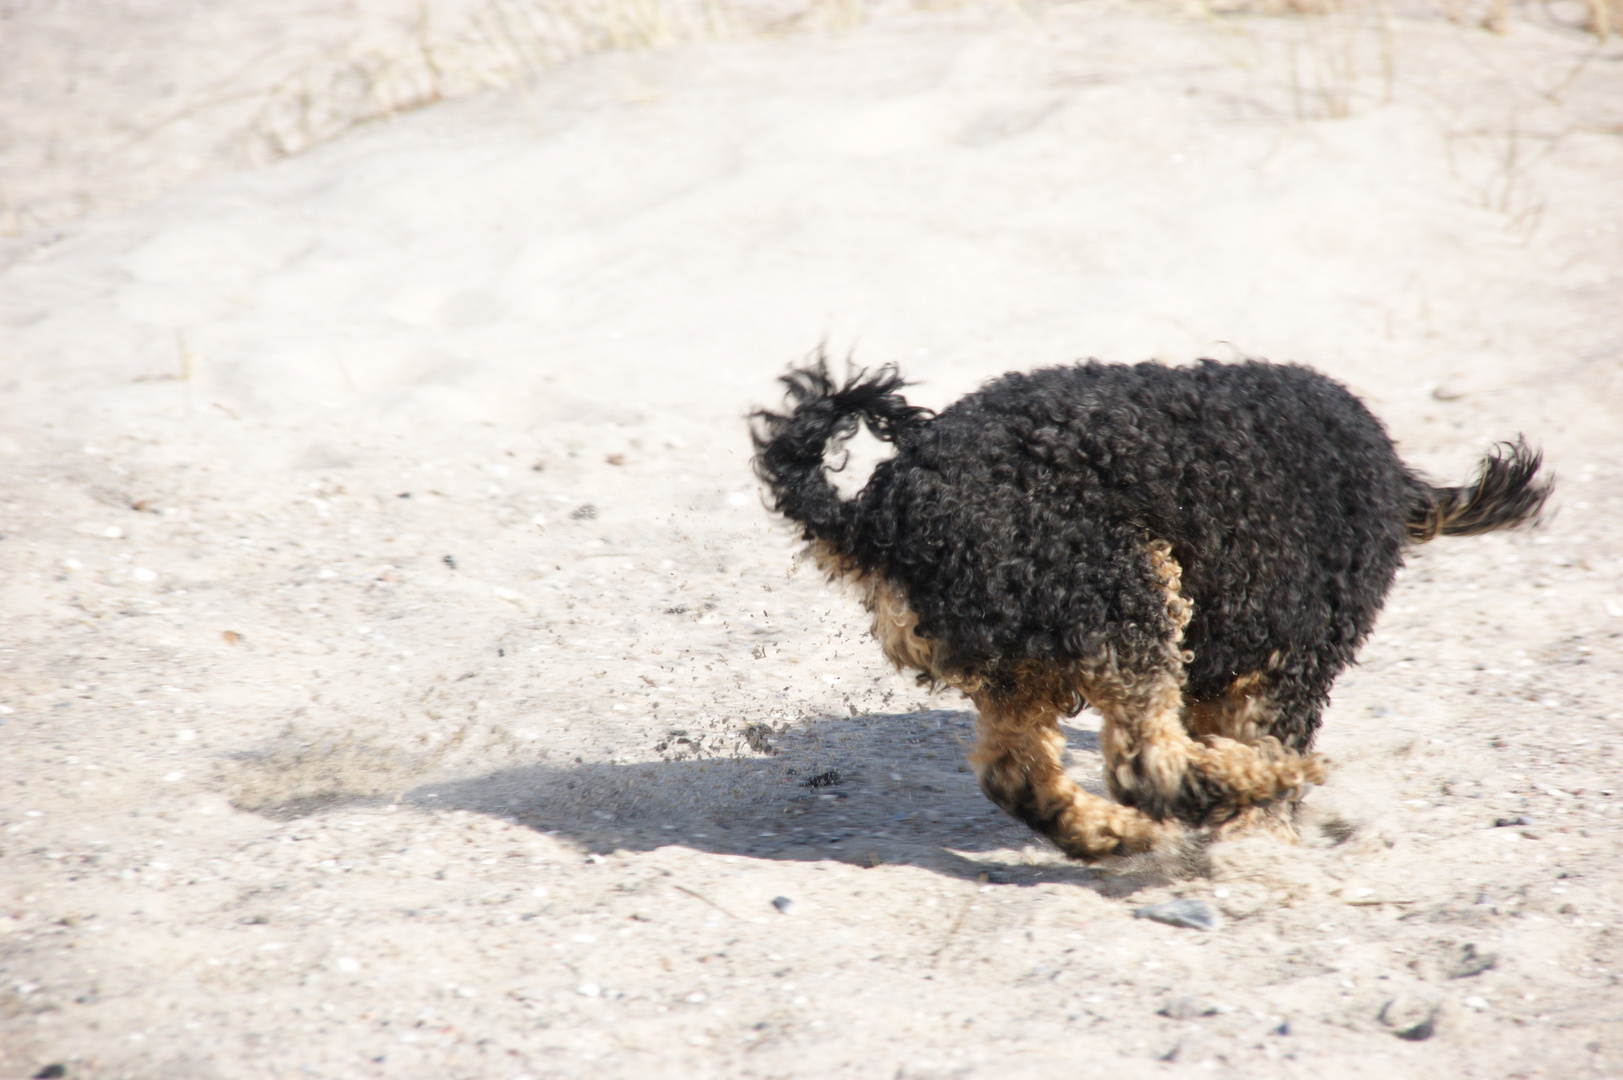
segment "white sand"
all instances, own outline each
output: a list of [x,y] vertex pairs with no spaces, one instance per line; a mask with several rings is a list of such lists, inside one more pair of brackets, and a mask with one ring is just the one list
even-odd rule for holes
[[[59,1061],[75,1076],[1615,1077],[1623,1067],[1622,759],[1623,477],[1621,48],[1520,21],[1504,39],[1441,23],[1397,19],[1389,37],[1321,22],[1211,21],[1101,7],[888,20],[851,35],[596,56],[514,92],[425,110],[258,171],[216,176],[135,207],[0,245],[1,700],[0,1074],[22,1076]],[[1558,517],[1541,531],[1438,543],[1416,552],[1359,667],[1339,683],[1321,742],[1336,770],[1304,807],[1302,844],[1222,844],[1196,873],[1068,864],[991,809],[960,764],[972,717],[959,698],[926,699],[882,664],[855,604],[791,568],[795,544],[759,506],[742,415],[776,399],[773,377],[823,339],[869,363],[897,359],[934,406],[1003,371],[1076,359],[1257,355],[1310,362],[1365,395],[1417,466],[1457,478],[1490,440],[1527,431],[1562,477]],[[1134,907],[1175,897],[1203,898],[1227,915],[1211,934],[1131,919]],[[1097,777],[1087,713],[1072,730],[1078,776]],[[747,725],[771,725],[774,754],[750,748]],[[1393,1035],[1435,1014],[1431,1039]]]

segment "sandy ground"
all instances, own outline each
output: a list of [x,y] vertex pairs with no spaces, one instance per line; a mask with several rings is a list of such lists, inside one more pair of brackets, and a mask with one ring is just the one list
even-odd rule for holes
[[[0,762],[0,1075],[110,1077],[1577,1077],[1623,1076],[1623,711],[1623,250],[1617,179],[1623,175],[1623,47],[1519,20],[1503,38],[1420,17],[1380,25],[1212,18],[1103,6],[889,18],[852,34],[602,55],[562,67],[527,87],[406,115],[258,171],[220,174],[122,211],[24,233],[0,246]],[[989,807],[961,763],[973,716],[952,695],[929,699],[882,664],[855,603],[794,566],[795,543],[759,506],[742,416],[775,398],[774,376],[823,339],[868,361],[899,360],[933,406],[1002,371],[1075,359],[1260,355],[1313,363],[1365,395],[1418,467],[1460,477],[1488,441],[1526,431],[1562,478],[1556,515],[1541,531],[1438,543],[1416,551],[1362,660],[1339,684],[1322,739],[1335,773],[1303,806],[1299,846],[1260,839],[1210,846],[1191,866],[1069,864]],[[1203,899],[1224,918],[1206,933],[1132,918],[1141,905]],[[1076,775],[1096,786],[1095,717],[1070,729]]]

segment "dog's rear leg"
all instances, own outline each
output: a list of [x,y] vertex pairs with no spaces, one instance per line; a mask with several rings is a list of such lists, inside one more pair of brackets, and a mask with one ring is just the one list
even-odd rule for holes
[[1175,830],[1129,808],[1083,791],[1066,776],[1061,763],[1065,740],[1058,727],[1059,708],[1044,699],[982,691],[971,695],[979,711],[977,747],[970,758],[983,792],[1003,810],[1051,840],[1072,858],[1084,861],[1145,851]]

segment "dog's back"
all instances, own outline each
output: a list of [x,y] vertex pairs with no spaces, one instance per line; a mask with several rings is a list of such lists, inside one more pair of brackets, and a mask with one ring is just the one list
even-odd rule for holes
[[[1400,556],[1412,483],[1379,424],[1352,396],[1327,379],[1301,368],[1206,363],[1194,368],[1089,364],[1003,377],[950,408],[883,467],[860,496],[853,547],[859,558],[890,555],[888,572],[906,580],[924,632],[949,628],[967,601],[977,612],[977,661],[1015,653],[1045,660],[1084,655],[1096,646],[1059,628],[1087,628],[1101,640],[1116,640],[1130,623],[1155,624],[1132,604],[1136,575],[1127,567],[1148,537],[1168,541],[1182,569],[1183,594],[1195,605],[1184,643],[1197,654],[1189,669],[1192,694],[1265,662],[1271,642],[1308,639],[1329,632],[1353,644],[1366,633]],[[971,574],[939,572],[973,564]],[[966,576],[981,595],[965,596]]]

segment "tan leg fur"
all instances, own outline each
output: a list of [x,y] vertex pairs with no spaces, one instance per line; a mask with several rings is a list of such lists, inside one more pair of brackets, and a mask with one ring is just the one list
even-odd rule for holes
[[[1183,718],[1185,729],[1199,741],[1218,736],[1255,747],[1267,745],[1269,731],[1278,712],[1267,696],[1265,674],[1254,672],[1235,679],[1221,699],[1187,703]],[[1294,807],[1275,804],[1270,806],[1248,806],[1215,830],[1218,839],[1231,839],[1243,834],[1264,833],[1284,842],[1296,843],[1298,834],[1291,819]]]
[[1266,694],[1264,674],[1258,671],[1235,679],[1221,699],[1188,703],[1182,722],[1189,734],[1198,739],[1210,736],[1219,736],[1250,745],[1257,745],[1271,727],[1277,713]]
[[1189,710],[1198,725],[1211,725],[1197,742],[1185,725],[1181,640],[1192,606],[1180,593],[1181,571],[1166,542],[1156,541],[1148,546],[1149,559],[1167,597],[1167,615],[1171,629],[1163,658],[1148,671],[1122,671],[1112,659],[1085,667],[1082,687],[1086,698],[1104,717],[1100,743],[1111,793],[1126,804],[1142,808],[1153,817],[1174,816],[1195,823],[1222,823],[1247,807],[1286,798],[1323,779],[1323,760],[1317,755],[1305,759],[1283,748],[1273,737],[1256,734],[1244,742],[1232,736],[1262,715],[1222,708]]
[[996,805],[1052,840],[1071,857],[1086,860],[1147,850],[1174,828],[1153,821],[1141,813],[1081,790],[1063,771],[1064,738],[1057,723],[1063,709],[1038,694],[1017,701],[995,701],[978,680],[966,680],[939,669],[933,642],[916,634],[917,618],[898,586],[874,575],[864,575],[845,565],[831,546],[819,543],[812,546],[810,556],[831,579],[842,580],[859,590],[866,608],[874,614],[872,631],[888,658],[899,668],[914,670],[932,682],[953,686],[969,695],[978,708],[978,744],[970,759],[984,792]]
[[[922,681],[951,686],[970,696],[979,711],[977,746],[971,757],[983,791],[999,806],[1054,841],[1067,855],[1084,860],[1143,851],[1177,830],[1166,818],[1216,825],[1239,817],[1261,823],[1249,810],[1289,797],[1324,776],[1320,757],[1301,758],[1254,728],[1264,720],[1264,705],[1251,705],[1250,685],[1233,691],[1234,700],[1186,707],[1182,694],[1182,632],[1192,608],[1179,591],[1181,570],[1165,542],[1153,542],[1147,552],[1165,591],[1170,628],[1164,656],[1147,671],[1122,670],[1111,655],[1063,672],[1033,662],[1014,687],[992,691],[982,681],[941,669],[934,641],[916,634],[917,618],[899,587],[877,575],[863,573],[846,563],[829,544],[813,543],[809,554],[829,577],[855,586],[874,618],[872,630],[888,658],[898,667],[918,671]],[[1064,741],[1057,722],[1078,692],[1105,717],[1100,738],[1108,785],[1121,806],[1083,791],[1066,777],[1062,768]]]
[[1067,856],[1084,861],[1145,851],[1179,830],[1173,824],[1157,822],[1138,811],[1085,792],[1065,775],[1062,764],[1065,740],[1057,722],[1062,710],[1047,694],[1041,693],[1042,676],[1034,676],[1030,692],[1012,700],[999,700],[985,690],[972,696],[978,709],[978,743],[970,759],[984,793],[1005,811],[1053,841]]

